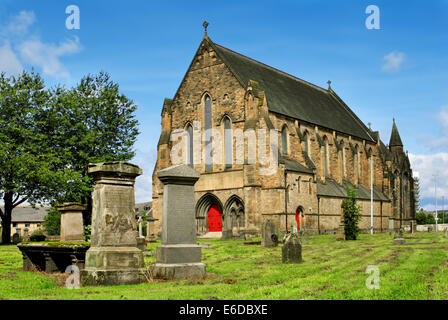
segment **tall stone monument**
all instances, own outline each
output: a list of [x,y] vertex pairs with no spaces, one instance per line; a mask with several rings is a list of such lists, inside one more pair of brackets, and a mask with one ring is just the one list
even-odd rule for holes
[[137,248],[135,216],[134,184],[136,177],[142,174],[142,170],[138,166],[125,162],[116,161],[94,164],[89,164],[88,173],[93,176],[94,182],[92,217],[91,246],[86,255],[85,268],[81,273],[81,284],[86,285],[100,285],[133,284],[145,281],[143,252]]
[[57,207],[57,211],[61,212],[60,241],[83,241],[83,233],[84,233],[82,212],[86,208],[79,203],[72,202],[70,203],[65,203]]
[[174,279],[200,277],[205,274],[205,264],[201,263],[201,247],[197,244],[196,233],[195,215],[194,192],[194,185],[201,175],[192,168],[186,165],[177,165],[161,170],[156,174],[164,185],[163,202],[162,227],[162,244],[157,247],[156,260],[156,264],[152,266],[152,274],[153,278]]

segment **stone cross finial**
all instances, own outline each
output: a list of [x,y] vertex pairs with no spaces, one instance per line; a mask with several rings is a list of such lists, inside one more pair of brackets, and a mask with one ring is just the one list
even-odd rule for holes
[[328,86],[328,90],[332,89],[331,88],[331,82],[329,79],[327,82]]
[[205,36],[207,36],[207,28],[209,24],[206,20],[205,22],[204,20],[203,25],[205,32]]
[[368,122],[368,126],[371,131],[371,124],[372,123]]

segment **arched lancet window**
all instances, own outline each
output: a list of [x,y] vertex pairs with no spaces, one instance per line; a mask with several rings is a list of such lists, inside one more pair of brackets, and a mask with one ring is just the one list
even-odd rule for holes
[[213,167],[212,148],[212,114],[212,110],[211,99],[209,95],[206,95],[205,98],[205,170],[208,171],[212,171]]
[[281,133],[282,145],[282,154],[288,154],[288,149],[287,132],[287,128],[285,125],[282,129]]
[[324,176],[327,176],[329,172],[328,159],[328,142],[326,137],[324,137],[324,147],[323,145],[324,151],[324,156],[323,154],[324,160]]
[[307,155],[309,155],[309,137],[307,132],[306,131],[303,135],[304,139],[304,150]]
[[354,159],[354,166],[355,180],[358,184],[359,178],[359,154],[358,147],[356,144],[355,148]]
[[232,139],[231,122],[229,118],[225,116],[224,123],[224,142],[225,162],[225,167],[228,168],[232,168],[232,158],[233,160],[232,153]]
[[344,178],[345,176],[345,152],[344,141],[342,140],[340,141],[341,149],[341,178]]
[[188,147],[187,148],[188,152],[187,163],[189,166],[193,167],[193,130],[191,124],[188,124],[187,129],[186,129],[188,137],[187,138]]

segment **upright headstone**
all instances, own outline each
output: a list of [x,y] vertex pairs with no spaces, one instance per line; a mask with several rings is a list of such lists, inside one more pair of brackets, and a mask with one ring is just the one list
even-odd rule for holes
[[282,262],[285,263],[301,263],[302,261],[302,247],[300,241],[299,235],[296,233],[290,233],[285,236],[285,240],[282,249]]
[[345,226],[343,222],[341,221],[338,228],[336,236],[336,240],[338,241],[342,241],[346,240],[345,235]]
[[277,241],[274,241],[273,235],[277,236],[277,229],[275,224],[270,220],[268,219],[263,221],[262,226],[262,237],[261,246],[264,247],[276,247],[278,243]]
[[389,234],[393,234],[395,230],[394,223],[394,218],[390,217],[389,220]]
[[137,247],[135,216],[134,184],[136,177],[142,174],[142,170],[138,166],[125,162],[115,161],[95,164],[89,164],[88,173],[93,176],[94,182],[92,217],[91,246],[86,255],[85,268],[81,273],[81,281],[83,285],[100,285],[133,284],[145,281],[145,274],[143,254]]
[[83,241],[83,235],[84,231],[83,222],[82,212],[86,208],[80,204],[75,202],[70,203],[65,203],[59,206],[57,206],[57,210],[61,212],[60,240],[61,241]]
[[448,227],[445,227],[443,235],[444,238],[447,238],[448,228]]
[[156,236],[153,234],[152,229],[154,228],[152,228],[154,221],[156,221],[159,219],[155,219],[151,217],[149,217],[147,221],[146,240],[148,242],[155,242],[156,240]]
[[156,263],[151,268],[153,277],[165,279],[178,279],[200,277],[205,274],[205,264],[201,263],[201,247],[197,244],[196,231],[194,193],[194,185],[201,175],[188,165],[177,165],[159,171],[157,175],[160,181],[164,184],[163,201],[162,226],[162,244],[157,247],[156,257]]
[[404,232],[404,230],[402,226],[399,230],[399,232],[394,234],[394,238],[393,243],[397,245],[401,245],[405,243]]

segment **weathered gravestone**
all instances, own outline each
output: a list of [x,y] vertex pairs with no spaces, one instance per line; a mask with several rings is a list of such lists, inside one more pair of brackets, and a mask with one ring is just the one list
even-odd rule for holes
[[84,233],[82,212],[86,208],[80,204],[75,202],[65,203],[59,206],[57,206],[57,210],[61,212],[60,240],[61,241],[83,241],[83,233]]
[[302,261],[302,248],[299,235],[296,233],[288,233],[290,234],[286,234],[283,246],[282,247],[282,262],[285,263],[301,263]]
[[338,228],[336,236],[336,239],[337,241],[341,241],[346,240],[345,235],[345,226],[343,222],[341,221]]
[[153,217],[149,217],[146,224],[147,228],[146,239],[147,242],[154,242],[156,241],[156,237],[152,232],[152,227],[154,222],[158,220],[159,219],[154,219]]
[[394,238],[393,243],[396,245],[400,245],[405,244],[404,231],[402,227],[401,227],[399,231],[399,232],[394,234]]
[[443,237],[446,238],[447,238],[448,228],[447,226],[444,230]]
[[394,223],[394,218],[389,218],[389,234],[391,235],[393,234],[395,230]]
[[276,225],[270,220],[268,219],[263,221],[262,226],[262,237],[261,246],[264,247],[276,247],[278,244],[278,234]]
[[201,247],[197,244],[196,233],[194,196],[194,185],[201,175],[195,170],[187,165],[177,165],[159,171],[157,175],[160,181],[164,184],[163,201],[162,226],[162,244],[157,247],[156,262],[151,268],[153,278],[172,279],[177,279],[199,277],[205,275],[205,264],[201,263]]
[[100,285],[133,284],[145,281],[145,273],[143,255],[142,251],[137,248],[135,213],[134,185],[136,177],[142,174],[142,170],[137,166],[126,162],[116,161],[89,165],[88,172],[93,177],[95,185],[92,198],[93,202],[92,215],[91,248],[86,253],[85,269],[81,273],[81,284],[86,285]]

